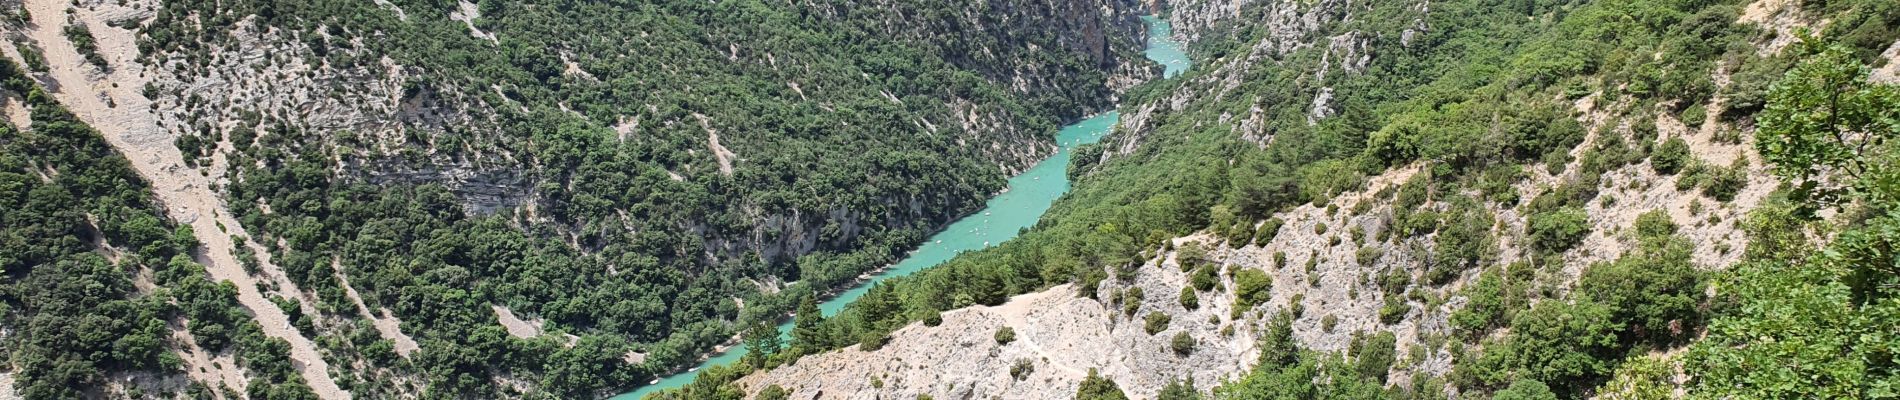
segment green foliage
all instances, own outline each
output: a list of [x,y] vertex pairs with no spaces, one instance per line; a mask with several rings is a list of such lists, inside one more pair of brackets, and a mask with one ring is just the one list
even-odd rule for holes
[[1502,340],[1488,342],[1479,358],[1456,364],[1454,373],[1464,387],[1498,387],[1513,379],[1530,379],[1559,384],[1552,390],[1566,398],[1574,397],[1596,386],[1605,379],[1623,354],[1624,349],[1618,341],[1619,324],[1614,321],[1609,307],[1583,300],[1572,303],[1556,300],[1542,301],[1526,311],[1517,314],[1510,326],[1512,334]]
[[1548,386],[1541,382],[1529,379],[1520,379],[1512,382],[1507,388],[1500,390],[1493,394],[1492,400],[1555,400],[1560,399]]
[[1127,400],[1127,397],[1113,380],[1100,376],[1094,368],[1090,368],[1084,380],[1079,384],[1076,395],[1076,400]]
[[[8,326],[4,344],[18,394],[27,399],[81,398],[107,383],[107,377],[146,373],[165,378],[178,371],[180,360],[170,349],[171,321],[185,321],[190,338],[206,350],[229,354],[252,375],[254,392],[276,398],[312,398],[310,390],[288,366],[288,343],[267,337],[237,303],[235,286],[213,283],[189,255],[198,245],[190,230],[166,220],[142,180],[126,161],[95,131],[46,95],[11,61],[0,61],[0,88],[25,98],[32,129],[23,131],[0,123],[0,222],[0,269],[10,278],[0,284],[0,320]],[[133,272],[144,272],[154,288],[148,293],[134,288]]]
[[1667,237],[1676,233],[1679,228],[1667,211],[1659,209],[1640,214],[1633,224],[1637,237],[1646,239],[1651,238]]
[[1611,380],[1598,389],[1597,395],[1602,398],[1608,398],[1634,400],[1667,400],[1676,398],[1674,394],[1676,374],[1672,364],[1651,356],[1632,357],[1616,370]]
[[1480,275],[1476,281],[1462,291],[1467,299],[1465,307],[1456,310],[1449,317],[1452,326],[1469,337],[1479,337],[1496,328],[1502,327],[1514,318],[1515,313],[1529,305],[1528,293],[1532,278],[1531,266],[1521,262],[1489,269]]
[[1014,329],[1008,326],[1002,326],[997,329],[993,336],[996,343],[1000,345],[1006,345],[1016,340],[1016,335]]
[[1355,369],[1359,376],[1370,378],[1384,384],[1389,370],[1397,358],[1396,337],[1391,331],[1381,331],[1361,341],[1355,341]]
[[1201,394],[1195,387],[1191,376],[1184,380],[1172,380],[1165,386],[1161,390],[1156,396],[1156,400],[1199,400],[1203,398]]
[[82,23],[73,23],[66,26],[62,31],[63,35],[68,39],[79,53],[90,63],[100,68],[107,68],[107,62],[99,52],[97,40],[90,31],[89,27]]
[[1238,268],[1232,273],[1235,281],[1236,309],[1247,310],[1271,300],[1272,279],[1266,273],[1257,269],[1247,268]]
[[1193,353],[1198,342],[1190,335],[1186,332],[1178,332],[1170,341],[1170,348],[1175,354],[1184,356]]
[[[1759,114],[1756,149],[1779,176],[1797,183],[1791,196],[1800,204],[1811,200],[1823,205],[1839,204],[1849,192],[1877,201],[1889,201],[1892,194],[1900,191],[1890,183],[1894,174],[1891,161],[1877,157],[1867,157],[1865,151],[1869,145],[1878,145],[1900,134],[1900,127],[1890,123],[1900,116],[1900,91],[1893,86],[1867,83],[1868,70],[1847,47],[1805,37],[1792,51],[1805,55],[1769,93],[1766,108]],[[1822,178],[1827,172],[1840,174],[1840,182]]]
[[1621,335],[1629,342],[1641,340],[1661,344],[1668,344],[1693,336],[1701,322],[1699,309],[1705,292],[1701,276],[1691,261],[1692,246],[1685,240],[1664,236],[1649,238],[1636,250],[1610,263],[1599,263],[1585,270],[1578,284],[1578,293],[1608,307],[1614,320],[1626,325]]
[[1154,311],[1148,314],[1144,319],[1144,331],[1151,335],[1156,334],[1167,329],[1172,317],[1165,313]]
[[1199,301],[1197,293],[1192,287],[1183,287],[1178,297],[1179,304],[1184,308],[1190,310],[1194,310],[1199,308]]
[[1010,373],[1012,378],[1019,381],[1025,379],[1034,372],[1034,362],[1026,358],[1019,359],[1011,366]]
[[1533,214],[1529,216],[1528,234],[1533,248],[1546,253],[1562,252],[1578,244],[1590,231],[1588,217],[1582,209],[1574,207],[1565,207],[1552,211]]
[[1673,136],[1659,144],[1651,157],[1650,164],[1652,168],[1660,174],[1667,175],[1673,175],[1680,171],[1693,160],[1687,143],[1682,138]]
[[762,389],[754,398],[754,400],[785,400],[789,398],[791,392],[778,385],[774,384]]

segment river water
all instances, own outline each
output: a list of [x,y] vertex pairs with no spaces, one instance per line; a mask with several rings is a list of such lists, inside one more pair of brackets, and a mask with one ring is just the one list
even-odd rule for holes
[[[833,315],[866,293],[875,284],[893,277],[905,276],[942,263],[962,252],[990,247],[1017,236],[1018,232],[1035,224],[1054,202],[1071,188],[1066,172],[1075,146],[1097,142],[1118,123],[1118,113],[1111,110],[1062,127],[1057,134],[1058,152],[1010,179],[1005,191],[987,201],[984,208],[957,221],[928,239],[905,259],[818,305],[824,314]],[[1189,60],[1178,44],[1171,40],[1171,29],[1166,21],[1150,16],[1144,16],[1150,35],[1145,56],[1165,65],[1164,76],[1172,77],[1189,68]],[[636,400],[660,391],[684,386],[697,378],[699,371],[711,366],[733,364],[748,351],[741,343],[702,362],[691,370],[669,376],[631,392],[615,396],[611,400]],[[777,327],[783,333],[791,331],[792,324],[787,322]]]

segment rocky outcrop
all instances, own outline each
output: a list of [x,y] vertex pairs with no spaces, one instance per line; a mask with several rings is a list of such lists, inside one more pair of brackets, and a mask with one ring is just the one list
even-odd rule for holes
[[[791,390],[795,399],[838,398],[855,399],[931,397],[942,398],[1069,398],[1090,368],[1116,380],[1133,398],[1151,398],[1167,383],[1192,377],[1198,386],[1207,388],[1248,368],[1257,353],[1251,335],[1255,320],[1228,321],[1232,291],[1210,292],[1200,309],[1188,311],[1177,303],[1174,295],[1188,280],[1170,260],[1154,260],[1134,282],[1103,287],[1104,293],[1138,286],[1148,293],[1133,315],[1124,313],[1120,305],[1078,296],[1069,285],[1017,297],[996,307],[975,307],[944,313],[941,326],[929,327],[917,323],[893,333],[891,342],[876,351],[863,351],[857,346],[800,359],[796,363],[746,377],[738,383],[752,394],[774,385]],[[1154,310],[1175,316],[1168,329],[1154,334],[1146,333],[1141,317]],[[1199,342],[1190,354],[1177,354],[1168,345],[1174,334],[1186,332]],[[1015,340],[1000,344],[994,336],[1003,326],[1014,330]],[[1220,333],[1224,327],[1234,327],[1231,334]]]

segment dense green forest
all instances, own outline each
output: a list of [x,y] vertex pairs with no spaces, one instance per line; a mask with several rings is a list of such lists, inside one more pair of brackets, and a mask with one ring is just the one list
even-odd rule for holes
[[[192,230],[164,218],[145,182],[101,136],[60,105],[12,61],[0,59],[0,90],[30,111],[30,127],[0,124],[0,272],[0,320],[7,328],[0,351],[15,377],[14,391],[26,399],[64,399],[112,396],[143,397],[142,388],[107,384],[131,373],[159,377],[183,374],[185,368],[176,350],[188,344],[175,342],[174,330],[182,330],[198,349],[233,354],[237,363],[253,373],[245,393],[227,393],[227,397],[270,399],[309,399],[315,396],[292,369],[286,343],[266,336],[236,300],[234,286],[212,282],[191,256],[200,249]],[[210,399],[216,388],[193,382],[174,393],[196,399]]]
[[[1431,339],[1432,350],[1451,348],[1456,366],[1444,376],[1414,376],[1410,385],[1383,385],[1395,345],[1372,336],[1337,355],[1304,350],[1285,333],[1289,309],[1248,311],[1268,327],[1254,371],[1213,391],[1217,398],[1442,398],[1451,393],[1517,399],[1580,398],[1598,394],[1668,399],[1675,367],[1643,355],[1677,348],[1690,394],[1710,398],[1886,398],[1895,394],[1893,261],[1890,144],[1900,103],[1893,86],[1867,84],[1868,64],[1900,36],[1900,8],[1883,1],[1804,1],[1800,10],[1833,21],[1777,54],[1759,54],[1753,44],[1775,33],[1737,22],[1742,2],[1716,0],[1436,1],[1422,17],[1411,4],[1371,4],[1321,31],[1369,33],[1370,63],[1357,73],[1314,76],[1326,46],[1296,48],[1244,73],[1236,86],[1220,91],[1222,65],[1245,62],[1248,50],[1272,32],[1257,21],[1265,6],[1255,3],[1190,45],[1198,67],[1182,77],[1138,86],[1123,99],[1124,116],[1192,93],[1186,108],[1158,107],[1146,132],[1131,153],[1096,145],[1081,149],[1071,170],[1078,183],[1033,230],[992,250],[969,253],[938,267],[880,285],[835,317],[799,318],[789,346],[728,371],[706,374],[675,398],[718,398],[738,392],[727,382],[755,368],[770,368],[812,353],[849,346],[878,348],[893,330],[918,320],[930,325],[942,310],[1001,303],[1011,296],[1073,282],[1082,296],[1113,300],[1119,293],[1096,293],[1100,281],[1132,277],[1167,239],[1205,230],[1238,247],[1279,233],[1274,213],[1304,204],[1321,204],[1394,166],[1424,165],[1422,174],[1377,198],[1392,205],[1392,228],[1377,239],[1428,238],[1435,262],[1392,272],[1380,318],[1390,325],[1430,299],[1456,294],[1469,302],[1450,316],[1458,335]],[[1747,165],[1713,165],[1692,156],[1680,138],[1659,137],[1653,116],[1665,112],[1695,126],[1719,92],[1721,121],[1758,127],[1757,150],[1787,184],[1742,221],[1750,242],[1740,264],[1708,272],[1689,263],[1694,244],[1661,212],[1644,215],[1632,229],[1640,244],[1621,258],[1587,267],[1573,290],[1550,289],[1568,251],[1591,231],[1582,208],[1597,198],[1602,173],[1646,162],[1663,176],[1678,175],[1677,187],[1726,203],[1744,183]],[[1513,209],[1528,219],[1529,259],[1500,265],[1489,208]],[[1588,98],[1628,124],[1609,124],[1590,145],[1571,155],[1590,133],[1579,123],[1570,103]],[[1251,143],[1216,121],[1245,113],[1263,103],[1271,144]],[[1556,172],[1575,160],[1582,170],[1559,185],[1525,193],[1512,186],[1534,167]],[[1336,115],[1309,125],[1306,96],[1329,87]],[[1076,398],[1123,398],[1120,390],[1091,377]],[[1444,284],[1461,275],[1473,279],[1458,292],[1447,293]],[[1191,390],[1170,390],[1163,398],[1200,398]],[[1197,266],[1196,276],[1215,277],[1218,265]],[[1846,215],[1821,223],[1817,209]],[[1731,81],[1714,82],[1719,68]]]
[[[679,369],[753,322],[777,320],[802,296],[835,289],[896,258],[946,222],[976,209],[1015,170],[1043,156],[1058,124],[1109,107],[1107,76],[1118,68],[1145,72],[1127,29],[1139,26],[1133,16],[1103,21],[1098,3],[1019,4],[1008,0],[954,5],[923,1],[789,3],[764,1],[483,1],[473,5],[442,1],[167,1],[143,27],[142,58],[190,74],[220,66],[222,52],[255,34],[229,27],[253,24],[300,42],[297,61],[316,69],[381,71],[385,61],[404,66],[402,103],[474,115],[475,124],[433,127],[426,121],[400,121],[395,152],[374,133],[313,128],[301,116],[262,108],[207,106],[178,143],[187,154],[210,155],[222,141],[231,145],[226,204],[272,253],[270,258],[300,289],[315,293],[322,316],[304,316],[299,328],[324,343],[335,366],[357,363],[420,374],[425,397],[519,396],[496,377],[525,380],[539,396],[588,398],[635,386],[662,372]],[[526,199],[494,213],[468,211],[469,196],[444,183],[380,178],[439,168],[526,177],[499,183],[506,195]],[[422,348],[413,358],[396,357],[386,341],[349,339],[361,333],[344,279],[372,308],[388,307]],[[551,334],[533,339],[510,337],[499,325],[491,304],[546,321]],[[410,388],[372,373],[334,370],[357,396],[394,395]],[[712,133],[732,154],[729,161],[707,144]],[[631,366],[620,360],[632,351],[645,360]]]

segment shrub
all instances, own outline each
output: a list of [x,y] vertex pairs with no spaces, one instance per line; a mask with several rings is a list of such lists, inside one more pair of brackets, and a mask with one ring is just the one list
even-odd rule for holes
[[[1510,344],[1496,355],[1506,357],[1505,364],[1511,366],[1521,377],[1560,384],[1554,390],[1564,395],[1574,396],[1597,386],[1610,371],[1613,361],[1623,355],[1623,348],[1618,345],[1616,334],[1618,328],[1608,307],[1584,299],[1572,304],[1558,300],[1542,301],[1530,309],[1518,314],[1511,324]],[[1493,357],[1493,351],[1487,350],[1485,357]]]
[[1270,242],[1276,237],[1284,223],[1284,221],[1278,218],[1271,218],[1262,223],[1260,227],[1254,231],[1254,235],[1253,242],[1261,244],[1265,244]]
[[1096,369],[1090,368],[1084,380],[1079,384],[1075,400],[1127,400],[1127,397],[1117,384],[1111,380],[1100,376]]
[[1635,230],[1639,238],[1664,237],[1675,234],[1678,228],[1672,218],[1665,210],[1658,209],[1640,214],[1634,223]]
[[1010,370],[1010,376],[1016,380],[1021,380],[1025,379],[1034,372],[1034,365],[1033,361],[1027,358],[1020,358],[1015,361]]
[[1621,331],[1626,343],[1640,338],[1664,344],[1691,335],[1700,318],[1698,308],[1704,293],[1701,276],[1691,262],[1691,245],[1685,241],[1671,238],[1650,239],[1635,251],[1609,263],[1600,263],[1584,271],[1578,285],[1578,292],[1603,305],[1610,311],[1612,319],[1624,327]]
[[1179,304],[1186,309],[1191,310],[1198,309],[1199,304],[1197,292],[1191,287],[1183,287],[1179,295],[1178,300]]
[[1012,327],[1006,326],[998,328],[994,334],[993,337],[997,344],[1002,345],[1006,345],[1016,340],[1016,334]]
[[784,400],[789,398],[791,392],[778,385],[774,384],[769,386],[762,390],[755,398],[757,400]]
[[1213,267],[1209,266],[1204,266],[1195,270],[1190,279],[1191,286],[1196,290],[1205,291],[1214,289],[1218,282],[1218,277]]
[[1176,261],[1180,265],[1181,271],[1189,271],[1204,264],[1206,259],[1206,250],[1197,242],[1185,242],[1177,249],[1176,256]]
[[1197,345],[1197,341],[1190,335],[1186,332],[1178,332],[1171,340],[1170,347],[1175,354],[1184,356],[1191,354]]
[[1370,266],[1374,264],[1383,256],[1384,252],[1382,248],[1376,246],[1368,245],[1357,250],[1355,256],[1358,263],[1362,266]]
[[1239,268],[1234,275],[1236,294],[1237,311],[1244,309],[1250,309],[1256,305],[1263,304],[1271,299],[1271,278],[1260,270],[1249,268]]
[[1382,331],[1363,341],[1356,352],[1356,363],[1355,368],[1361,376],[1373,378],[1382,383],[1386,381],[1389,369],[1396,360],[1396,337],[1392,332]]
[[1125,315],[1133,316],[1145,299],[1145,294],[1142,288],[1138,287],[1132,287],[1121,292],[1120,301],[1122,305],[1122,310]]
[[1449,318],[1452,326],[1460,332],[1470,337],[1479,337],[1493,329],[1504,326],[1517,311],[1529,303],[1526,294],[1529,278],[1516,279],[1508,276],[1513,271],[1527,273],[1531,272],[1529,266],[1520,262],[1501,268],[1494,268],[1486,271],[1472,284],[1462,290],[1467,299],[1465,307],[1453,312]]
[[1703,194],[1724,202],[1733,200],[1738,191],[1747,185],[1746,176],[1748,164],[1746,158],[1738,157],[1729,168],[1714,169],[1703,186]]
[[1145,332],[1151,335],[1156,334],[1167,329],[1171,319],[1170,315],[1156,311],[1148,314],[1145,319],[1144,328]]
[[1672,137],[1658,146],[1651,158],[1651,167],[1660,174],[1667,175],[1675,174],[1688,164],[1691,159],[1688,145],[1684,140],[1678,137]]
[[1385,303],[1380,310],[1380,319],[1383,324],[1394,324],[1402,321],[1405,316],[1412,308],[1411,304],[1405,300],[1402,296],[1385,296]]
[[1492,400],[1558,400],[1557,395],[1550,390],[1548,386],[1539,381],[1527,379],[1518,379],[1505,389],[1500,390],[1493,395]]
[[1564,207],[1550,212],[1533,214],[1530,218],[1529,234],[1533,247],[1539,250],[1552,253],[1565,251],[1579,243],[1589,232],[1587,216],[1583,210],[1575,207]]

